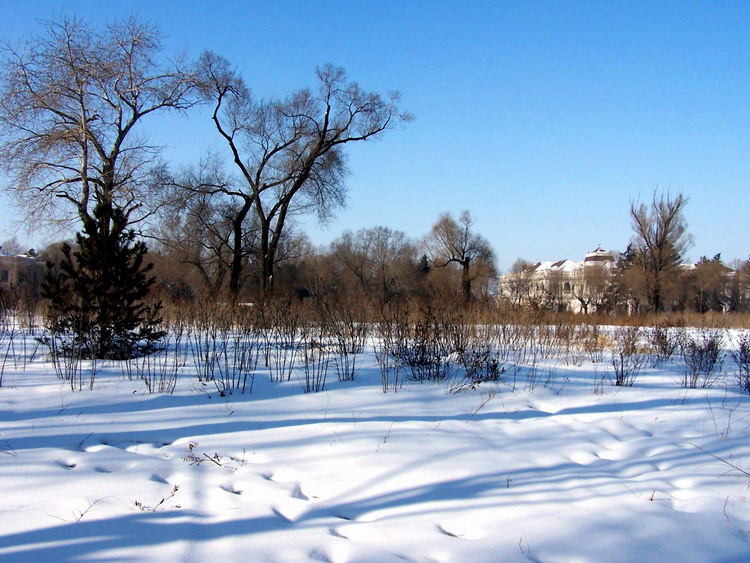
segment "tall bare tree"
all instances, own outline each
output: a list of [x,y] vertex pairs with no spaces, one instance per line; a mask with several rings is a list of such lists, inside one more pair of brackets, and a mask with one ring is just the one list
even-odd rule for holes
[[[156,28],[135,19],[118,22],[97,30],[76,19],[45,23],[45,33],[18,47],[4,46],[0,71],[0,166],[10,175],[11,187],[34,221],[66,220],[70,223],[96,221],[92,210],[98,205],[121,209],[130,222],[147,214],[142,203],[148,200],[149,178],[157,163],[159,147],[150,145],[139,132],[138,126],[146,117],[164,110],[186,110],[198,100],[194,81],[179,63],[167,62],[161,58],[160,34]],[[107,228],[112,217],[105,216],[101,218]]]
[[681,193],[672,198],[669,193],[657,194],[655,191],[650,207],[643,203],[631,202],[630,213],[634,234],[633,247],[635,251],[634,260],[644,277],[646,297],[650,310],[657,312],[664,310],[664,293],[667,279],[677,268],[685,252],[691,245],[692,239],[687,230],[687,225],[684,215],[684,209],[688,200]]
[[49,267],[42,289],[51,306],[47,326],[54,332],[71,332],[74,344],[90,357],[125,358],[149,350],[137,342],[154,342],[164,335],[156,329],[159,307],[143,302],[154,281],[144,260],[147,250],[130,226],[149,214],[150,179],[158,165],[159,148],[148,144],[139,133],[138,125],[149,116],[164,110],[185,110],[199,100],[193,78],[175,63],[162,62],[158,30],[133,18],[96,30],[75,19],[46,23],[45,33],[18,48],[4,47],[0,69],[0,166],[11,176],[12,189],[37,223],[58,220],[83,225],[76,238],[78,250],[65,243],[59,269]]
[[441,214],[425,240],[431,262],[438,268],[443,268],[453,264],[461,268],[461,287],[466,302],[471,299],[473,282],[481,277],[493,277],[495,273],[495,260],[493,251],[488,241],[483,237],[472,230],[474,223],[468,211],[463,211],[457,221],[449,212]]
[[385,96],[362,90],[356,83],[348,82],[344,70],[330,65],[325,65],[317,70],[318,86],[316,90],[302,89],[283,99],[255,100],[238,72],[230,66],[227,60],[208,51],[202,55],[200,62],[203,95],[214,104],[212,118],[219,134],[226,142],[243,184],[242,190],[225,190],[226,194],[239,199],[248,214],[253,213],[258,220],[259,242],[256,259],[260,272],[260,290],[262,295],[272,288],[276,256],[288,219],[295,214],[314,211],[323,220],[344,203],[346,191],[344,181],[347,171],[344,145],[376,138],[400,121],[409,121],[410,115],[399,110],[397,92]]

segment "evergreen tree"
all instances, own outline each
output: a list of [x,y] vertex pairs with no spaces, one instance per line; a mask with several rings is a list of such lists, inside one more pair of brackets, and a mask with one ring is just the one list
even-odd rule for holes
[[161,303],[151,305],[143,302],[156,279],[147,275],[153,264],[143,264],[148,247],[141,241],[136,241],[135,232],[127,229],[128,219],[125,212],[109,203],[98,203],[90,220],[85,220],[83,232],[76,235],[77,249],[73,250],[67,243],[62,247],[63,257],[59,265],[47,264],[47,274],[42,286],[42,295],[50,301],[48,327],[53,334],[62,334],[70,337],[67,353],[74,353],[85,358],[126,359],[153,352],[165,333],[158,328]]

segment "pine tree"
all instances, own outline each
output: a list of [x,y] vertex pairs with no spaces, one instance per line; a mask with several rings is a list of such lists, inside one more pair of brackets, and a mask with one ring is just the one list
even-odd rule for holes
[[42,286],[42,295],[50,301],[48,327],[53,334],[63,334],[70,337],[66,352],[75,353],[82,358],[126,359],[154,352],[165,333],[158,328],[161,303],[151,305],[144,302],[156,278],[147,276],[153,265],[143,263],[148,249],[143,241],[136,241],[135,232],[127,229],[128,221],[124,211],[107,203],[99,203],[90,219],[84,222],[83,232],[76,235],[77,250],[66,244],[62,247],[63,257],[59,265],[47,264],[47,274]]

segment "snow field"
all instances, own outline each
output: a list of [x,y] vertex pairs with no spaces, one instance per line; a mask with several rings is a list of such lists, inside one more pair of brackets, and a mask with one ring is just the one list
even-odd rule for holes
[[358,359],[357,381],[339,383],[330,377],[324,392],[305,394],[297,372],[289,382],[271,382],[267,370],[258,367],[252,394],[218,396],[214,387],[198,383],[188,361],[173,395],[147,394],[142,382],[123,377],[119,365],[101,364],[94,390],[73,393],[41,355],[20,369],[6,369],[0,395],[0,561],[196,561],[217,560],[286,561],[746,561],[750,556],[750,477],[741,471],[750,469],[750,399],[734,388],[729,361],[719,382],[709,389],[681,389],[680,368],[676,360],[644,371],[631,389],[596,385],[607,363],[570,366],[549,360],[559,384],[527,390],[504,380],[451,396],[446,383],[407,383],[396,393],[383,394],[375,357],[370,349]]

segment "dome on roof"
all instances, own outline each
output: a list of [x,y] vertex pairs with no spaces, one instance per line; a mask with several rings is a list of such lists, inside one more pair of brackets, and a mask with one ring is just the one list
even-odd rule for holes
[[614,254],[610,251],[603,250],[599,245],[598,247],[587,254],[584,260],[585,265],[586,264],[615,263],[615,258]]

